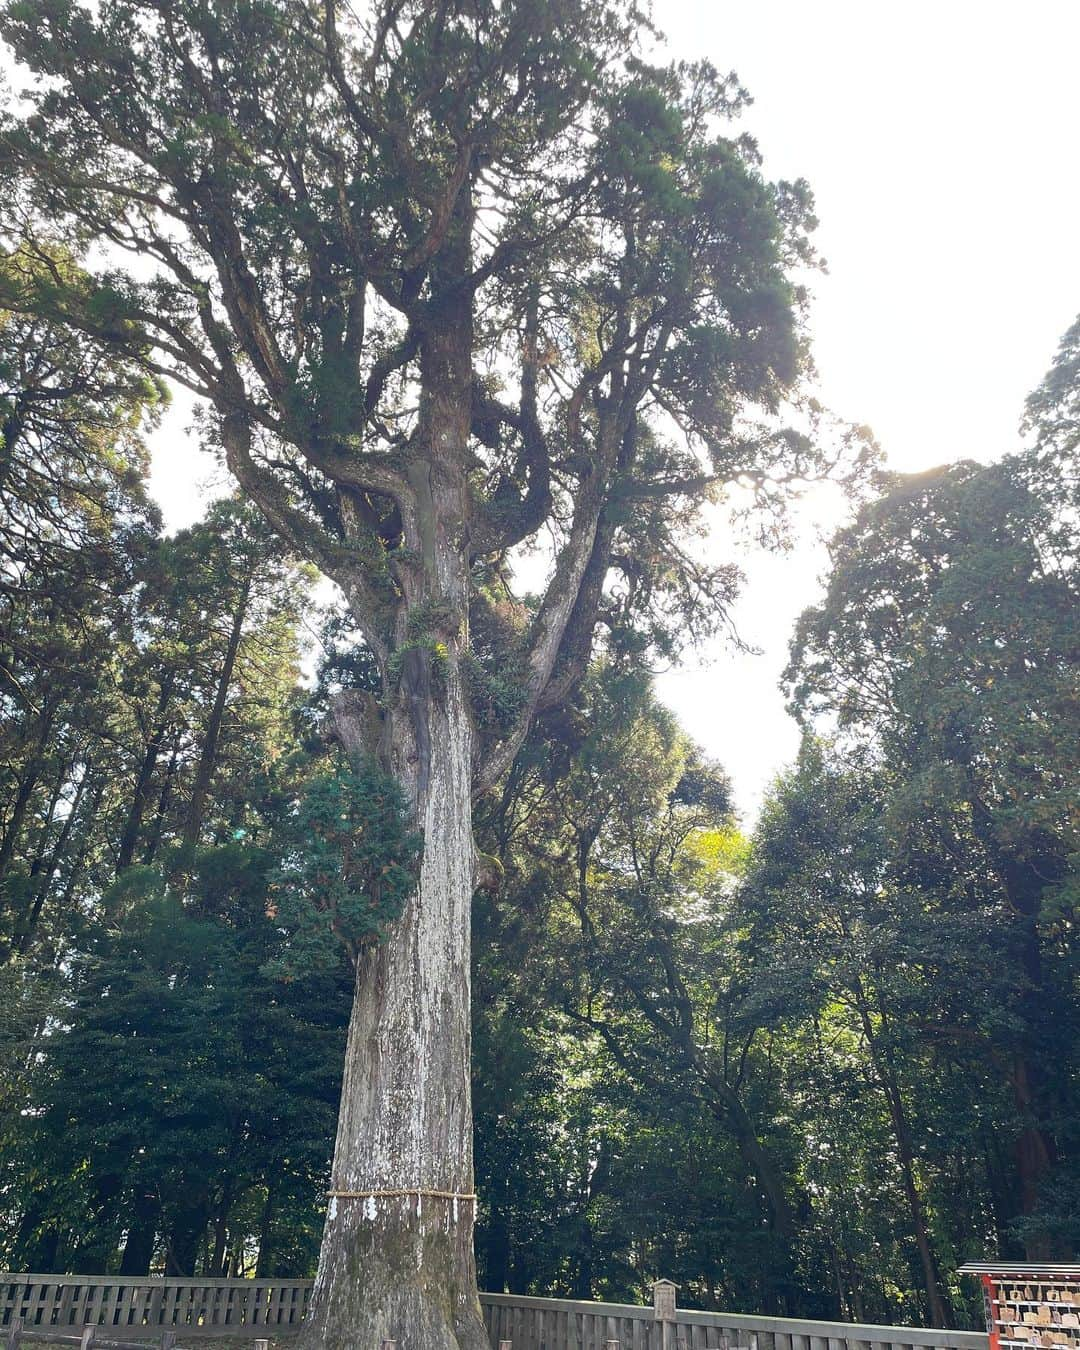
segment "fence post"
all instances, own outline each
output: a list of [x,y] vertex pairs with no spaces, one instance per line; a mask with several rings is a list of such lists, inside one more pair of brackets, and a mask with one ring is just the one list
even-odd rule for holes
[[381,1342],[381,1350],[396,1350],[396,1340],[385,1340]]
[[269,1350],[269,1339],[256,1339],[254,1342],[254,1350]]
[[512,1340],[500,1340],[498,1343],[498,1350],[512,1350]]
[[18,1350],[19,1343],[23,1325],[23,1318],[13,1318],[10,1324],[6,1340],[7,1350]]
[[96,1325],[92,1324],[87,1324],[82,1330],[80,1342],[80,1350],[91,1350],[96,1336]]
[[674,1282],[666,1279],[659,1279],[653,1283],[654,1319],[661,1324],[661,1350],[674,1350],[674,1336],[676,1316],[676,1293],[677,1287]]
[[176,1339],[176,1332],[170,1329],[162,1332],[161,1345],[160,1350],[174,1350]]
[[620,1342],[617,1340],[605,1340],[605,1350],[620,1350]]

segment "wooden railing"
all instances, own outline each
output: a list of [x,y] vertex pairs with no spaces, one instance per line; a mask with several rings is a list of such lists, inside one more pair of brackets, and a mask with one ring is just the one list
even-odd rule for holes
[[117,1340],[146,1340],[159,1338],[162,1329],[176,1329],[182,1340],[213,1336],[275,1337],[297,1331],[304,1316],[312,1284],[311,1280],[225,1280],[0,1273],[0,1329],[20,1318],[25,1330],[35,1332],[53,1328],[60,1334],[89,1325],[102,1328],[102,1335]]
[[[785,1319],[726,1313],[696,1312],[675,1307],[674,1286],[663,1280],[655,1288],[654,1306],[621,1305],[481,1293],[480,1301],[493,1350],[928,1350],[988,1350],[988,1337],[982,1333]],[[18,1318],[28,1333],[54,1330],[66,1336],[89,1325],[100,1328],[99,1337],[122,1341],[159,1341],[164,1330],[175,1331],[177,1346],[196,1338],[225,1337],[277,1339],[299,1331],[313,1282],[302,1280],[212,1280],[0,1273],[0,1329],[8,1329]],[[401,1343],[396,1350],[413,1350]]]
[[672,1299],[666,1308],[533,1298],[514,1295],[481,1294],[480,1299],[492,1347],[510,1341],[513,1350],[616,1350],[659,1350],[922,1350],[923,1346],[944,1350],[988,1350],[988,1337],[983,1333],[799,1320],[736,1314],[691,1311],[675,1307]]

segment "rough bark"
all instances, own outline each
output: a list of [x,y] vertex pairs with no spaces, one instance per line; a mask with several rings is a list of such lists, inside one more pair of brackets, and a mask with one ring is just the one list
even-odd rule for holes
[[[466,299],[437,308],[422,342],[420,416],[409,480],[416,507],[405,524],[410,557],[398,574],[406,602],[394,633],[400,667],[384,740],[391,769],[405,789],[424,839],[417,888],[385,941],[359,953],[331,1183],[330,1197],[316,1283],[300,1346],[366,1350],[390,1339],[411,1350],[488,1350],[476,1289],[472,1146],[470,976],[471,910],[475,863],[472,818],[474,735],[460,658],[468,643],[468,602],[466,453],[471,419],[471,319]],[[468,221],[461,222],[462,247],[467,248]]]
[[[304,1345],[373,1347],[388,1339],[419,1350],[486,1350],[477,1299],[473,1250],[474,1202],[416,1193],[421,1190],[473,1194],[470,1082],[470,914],[473,861],[470,801],[472,745],[468,716],[457,675],[450,678],[445,705],[431,709],[426,790],[418,795],[418,815],[424,829],[424,852],[418,888],[387,941],[365,952],[358,963],[355,1001],[349,1031],[331,1189],[364,1198],[331,1197]],[[398,745],[411,760],[416,745]],[[402,1197],[370,1194],[405,1189]]]

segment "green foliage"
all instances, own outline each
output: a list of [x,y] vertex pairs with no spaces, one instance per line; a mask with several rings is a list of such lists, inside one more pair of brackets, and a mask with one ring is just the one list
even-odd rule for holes
[[[110,1264],[132,1214],[149,1205],[151,1258],[155,1228],[164,1233],[166,1269],[190,1274],[212,1215],[228,1221],[236,1241],[246,1199],[260,1213],[269,1194],[277,1205],[302,1209],[275,1234],[263,1231],[268,1257],[302,1269],[313,1261],[318,1237],[317,1213],[331,1141],[350,984],[341,971],[292,992],[260,973],[280,945],[280,931],[264,917],[271,857],[264,851],[229,845],[202,853],[187,900],[169,890],[160,871],[136,869],[110,897],[111,920],[75,960],[62,1012],[64,1029],[42,1039],[28,1091],[35,1109],[13,1124],[4,1156],[17,1166],[19,1204],[35,1213],[39,1232],[55,1233],[57,1268],[104,1269]],[[26,1261],[28,1235],[9,1232],[5,1259]]]
[[[941,1037],[981,1046],[983,1054],[1010,1066],[981,1091],[1019,1162],[1009,1186],[992,1179],[998,1229],[1022,1240],[1030,1257],[1064,1249],[1057,1196],[1074,1185],[1076,1146],[1074,1087],[1054,1048],[1073,1036],[1075,957],[1069,942],[1076,900],[1078,844],[1074,788],[1078,725],[1074,478],[1049,470],[1048,457],[1069,418],[1054,420],[1065,396],[1054,382],[1069,363],[1063,358],[1035,402],[1042,415],[1043,443],[987,468],[964,462],[922,475],[889,480],[833,543],[834,568],[825,602],[800,620],[788,675],[795,710],[805,718],[835,719],[849,774],[870,746],[877,761],[875,851],[883,889],[877,908],[897,907],[882,969],[904,969],[908,988],[882,995],[897,1003],[891,1025],[900,1030],[912,1023],[941,1026]],[[981,1131],[968,1115],[962,1130]]]
[[[636,58],[637,6],[603,0],[405,6],[410,22],[367,25],[341,7],[288,0],[208,5],[10,1],[0,28],[36,77],[33,113],[0,118],[0,161],[16,183],[0,267],[0,1000],[0,1258],[15,1267],[188,1271],[307,1274],[314,1263],[355,955],[384,936],[414,887],[419,850],[401,789],[373,765],[333,768],[320,723],[337,688],[364,691],[381,731],[401,713],[403,667],[423,664],[436,702],[460,679],[483,754],[535,730],[476,812],[477,841],[503,881],[475,897],[475,1035],[480,1264],[490,1287],[626,1299],[674,1276],[684,1303],[885,1321],[973,1315],[950,1271],[973,1250],[1046,1258],[1075,1240],[1077,1086],[1060,1047],[1075,1044],[1076,467],[1079,328],[1028,407],[1034,448],[988,469],[967,462],[913,479],[889,478],[835,541],[829,594],[800,624],[789,679],[797,712],[838,739],[807,742],[747,841],[732,816],[729,784],[655,700],[645,669],[718,630],[741,581],[736,565],[696,559],[706,506],[739,482],[767,513],[838,457],[800,383],[807,361],[797,269],[813,263],[809,189],[765,180],[755,145],[728,130],[746,95],[706,63],[662,68]],[[218,502],[199,525],[163,540],[144,491],[145,444],[170,371],[213,405],[202,424],[275,532],[238,501]],[[282,552],[281,539],[343,583],[363,645],[333,644],[311,696],[296,689],[307,578]],[[90,271],[43,239],[40,221],[87,243],[119,243],[141,256],[139,275]],[[546,595],[517,598],[512,562],[549,531],[558,557]],[[839,443],[847,470],[864,471],[873,449],[857,428]],[[542,645],[558,614],[570,617],[548,665]]]
[[[44,12],[11,0],[0,9],[0,30],[43,93],[30,116],[14,109],[0,124],[0,159],[37,217],[93,241],[124,242],[144,268],[24,289],[10,299],[20,313],[59,317],[154,375],[172,371],[211,408],[205,419],[244,489],[287,543],[339,582],[373,656],[388,719],[408,714],[400,677],[407,658],[436,674],[428,696],[439,699],[458,677],[473,702],[480,746],[502,761],[508,741],[516,748],[540,702],[539,677],[561,690],[584,670],[597,631],[614,654],[672,656],[721,627],[740,578],[735,565],[701,565],[685,544],[704,528],[702,509],[735,482],[777,516],[799,477],[862,471],[863,446],[784,428],[807,419],[802,382],[809,371],[795,268],[813,264],[811,199],[807,185],[767,182],[753,141],[731,129],[748,96],[708,63],[650,65],[639,56],[647,20],[634,0],[525,0],[406,7],[377,3],[368,20],[333,2],[317,17],[306,0],[147,9],[135,0],[107,0],[93,11],[63,2]],[[481,627],[493,578],[508,588],[520,544],[549,544],[568,561],[552,573],[547,617],[519,633],[511,653],[466,638]],[[455,594],[451,624],[427,622],[420,596]],[[449,365],[434,347],[448,341],[458,353]]]
[[369,762],[354,770],[332,770],[319,773],[307,783],[281,829],[280,846],[284,858],[273,877],[271,906],[274,918],[289,932],[288,952],[269,967],[272,973],[292,979],[309,971],[333,970],[340,964],[342,947],[354,959],[363,944],[384,939],[389,925],[399,916],[416,884],[422,837],[407,827],[407,806],[401,788],[394,779]]

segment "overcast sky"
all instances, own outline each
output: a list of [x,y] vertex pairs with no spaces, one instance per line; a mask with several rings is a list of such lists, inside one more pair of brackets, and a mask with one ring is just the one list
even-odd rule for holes
[[[1077,170],[1078,102],[1075,61],[1080,45],[1080,6],[1070,0],[903,0],[754,0],[735,5],[714,0],[669,0],[656,11],[681,56],[706,56],[722,69],[735,69],[755,100],[743,122],[758,138],[770,177],[805,177],[814,189],[821,224],[816,241],[830,268],[816,283],[811,325],[824,396],[837,414],[871,425],[893,468],[916,471],[964,456],[987,460],[1016,445],[1023,400],[1046,372],[1060,337],[1080,309],[1080,175]],[[806,539],[787,557],[755,557],[743,562],[750,578],[736,618],[745,637],[765,649],[761,657],[737,657],[719,651],[705,669],[684,669],[662,677],[661,692],[696,736],[732,773],[744,819],[751,820],[769,779],[796,752],[797,736],[776,686],[795,616],[817,597],[824,556],[809,525]],[[817,529],[829,528],[828,511],[818,511]]]
[[[809,179],[822,223],[817,242],[830,270],[816,282],[811,324],[824,395],[837,414],[871,425],[894,467],[914,471],[962,456],[990,459],[1015,444],[1023,399],[1045,372],[1060,336],[1080,307],[1080,176],[1076,171],[1078,122],[1075,62],[1080,46],[1080,6],[1069,0],[903,0],[742,0],[668,0],[656,10],[679,56],[703,56],[738,73],[756,101],[742,123],[759,138],[769,176]],[[662,675],[661,692],[697,739],[732,772],[743,817],[750,824],[769,779],[793,756],[797,738],[776,685],[795,616],[816,597],[824,556],[814,534],[837,523],[824,502],[813,507],[800,544],[784,557],[738,554],[723,530],[713,540],[718,557],[740,556],[750,580],[735,617],[745,638],[763,649],[760,657],[713,651],[707,662]],[[179,430],[186,419],[183,404],[155,443],[154,487],[172,526],[186,523],[198,513],[196,483],[206,471]]]

